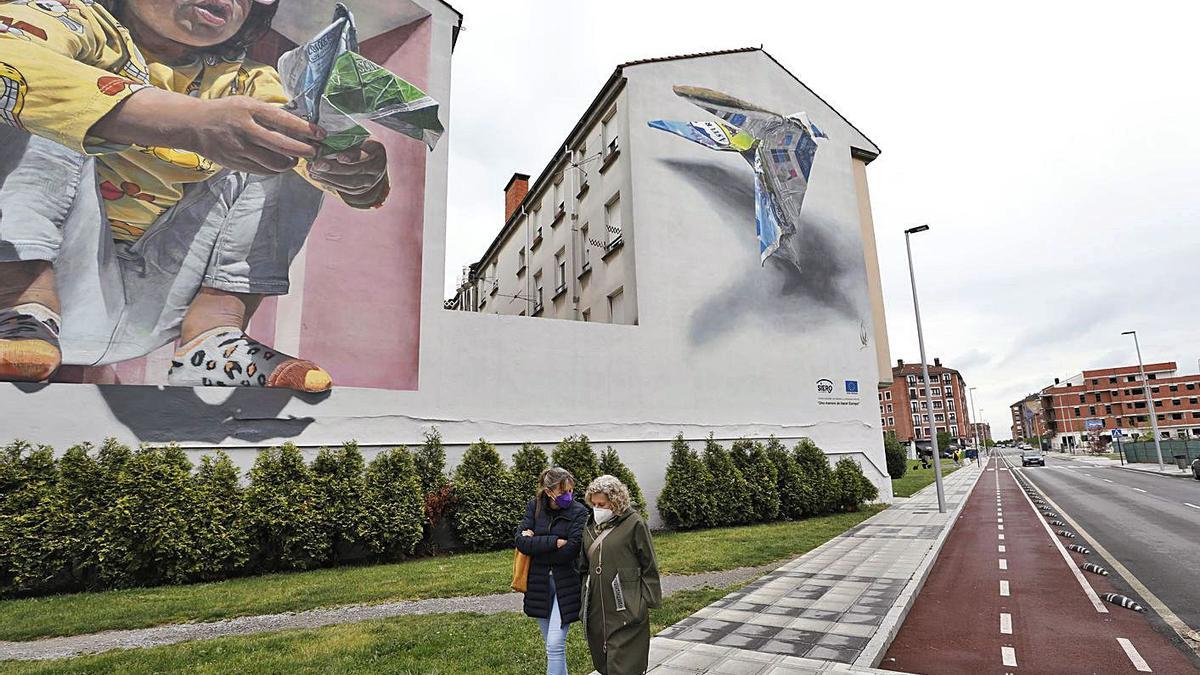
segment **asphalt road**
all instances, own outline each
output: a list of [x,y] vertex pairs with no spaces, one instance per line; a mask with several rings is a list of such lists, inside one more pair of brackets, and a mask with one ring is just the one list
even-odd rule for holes
[[1200,629],[1200,481],[1154,475],[1144,475],[1116,468],[1095,468],[1050,454],[1045,467],[1027,467],[1022,472],[1068,514],[1097,543],[1105,548],[1192,630]]
[[974,489],[938,557],[923,588],[879,667],[920,674],[969,673],[982,675],[1091,673],[1101,675],[1146,672],[1181,674],[1198,672],[1191,656],[1149,621],[1149,616],[1103,603],[1098,596],[1115,590],[1109,578],[1083,574],[1078,565],[1095,557],[1068,552],[1015,480],[1015,472],[1001,460],[992,460]]

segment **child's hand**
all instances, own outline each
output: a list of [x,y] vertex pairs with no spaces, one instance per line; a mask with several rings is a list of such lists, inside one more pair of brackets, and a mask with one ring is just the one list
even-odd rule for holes
[[308,165],[309,174],[313,179],[336,190],[343,195],[352,196],[366,195],[376,188],[387,176],[387,160],[385,147],[377,141],[368,139],[359,148],[344,151],[335,155],[313,161]]

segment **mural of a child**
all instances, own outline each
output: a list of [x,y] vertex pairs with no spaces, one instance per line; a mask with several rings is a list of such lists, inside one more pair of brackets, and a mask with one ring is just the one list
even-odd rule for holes
[[245,334],[248,321],[263,297],[288,293],[288,266],[300,249],[327,191],[354,208],[380,207],[390,191],[383,145],[370,139],[359,148],[316,160],[316,144],[325,136],[318,127],[280,109],[286,98],[276,69],[247,59],[244,51],[268,30],[277,8],[275,0],[0,0],[0,53],[0,381],[42,381],[62,364],[99,365],[138,357],[179,339],[167,382],[178,386],[270,386],[318,393],[333,385],[329,374],[317,364],[283,354]]

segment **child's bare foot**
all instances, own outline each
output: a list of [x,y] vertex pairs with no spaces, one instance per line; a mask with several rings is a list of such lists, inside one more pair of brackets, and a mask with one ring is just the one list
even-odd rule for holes
[[251,338],[238,327],[219,327],[201,334],[177,350],[168,375],[169,384],[179,386],[226,386],[286,388],[311,393],[325,392],[333,385],[330,374],[314,363],[281,353]]
[[60,321],[59,315],[40,303],[26,303],[7,309],[0,309],[0,381],[12,381],[35,382],[46,380],[57,370],[61,363],[61,352],[58,338]]

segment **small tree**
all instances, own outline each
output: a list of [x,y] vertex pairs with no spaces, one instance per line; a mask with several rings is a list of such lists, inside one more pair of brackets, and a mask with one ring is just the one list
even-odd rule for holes
[[365,488],[364,459],[356,443],[352,441],[335,450],[322,447],[312,465],[312,469],[316,485],[322,493],[321,503],[324,507],[324,525],[330,536],[332,560],[336,562],[354,556],[363,545],[363,532],[365,527],[364,494]]
[[317,485],[311,469],[304,463],[301,451],[289,442],[281,446],[261,451],[251,471],[246,496],[252,541],[258,554],[257,569],[264,571],[307,569],[325,564],[330,559],[332,540],[327,526],[323,492]]
[[[59,476],[57,489],[59,502],[71,508],[57,508],[53,515],[55,531],[59,534],[60,552],[62,556],[64,577],[60,585],[56,583],[46,587],[47,591],[89,588],[97,587],[101,519],[115,493],[111,487],[117,476],[109,471],[118,470],[122,464],[100,461],[94,454],[91,444],[85,443],[69,448],[58,461]],[[111,451],[106,457],[111,460]]]
[[805,498],[804,512],[806,516],[819,515],[833,512],[837,507],[837,487],[826,454],[808,438],[800,440],[793,450],[793,454],[800,468],[803,479]]
[[680,433],[672,443],[671,458],[667,468],[664,486],[657,500],[657,508],[665,523],[673,529],[682,530],[704,527],[713,520],[714,503],[708,490],[712,477],[698,453],[691,449]]
[[193,563],[188,575],[191,580],[216,580],[234,576],[250,558],[250,538],[244,492],[239,483],[239,471],[225,452],[218,451],[216,457],[202,456],[200,467],[192,478],[194,497],[194,509],[190,515],[189,526],[195,549]]
[[454,475],[454,484],[458,505],[454,517],[455,529],[460,540],[470,549],[479,551],[511,546],[516,527],[522,518],[527,501],[494,446],[481,439],[468,448]]
[[420,481],[422,494],[427,495],[440,490],[447,482],[445,469],[446,465],[446,456],[440,433],[436,427],[424,434],[425,441],[416,451],[413,458],[416,471]]
[[598,467],[600,475],[612,475],[625,484],[629,491],[632,506],[646,519],[647,515],[646,502],[636,478],[632,471],[622,462],[618,453],[610,446],[601,454]]
[[937,443],[939,452],[945,452],[949,451],[952,443],[951,435],[946,431],[937,431]]
[[878,490],[870,480],[865,477],[859,464],[851,458],[842,458],[837,462],[833,472],[834,481],[837,487],[837,505],[839,510],[850,511],[857,511],[864,502],[872,501],[878,497]]
[[753,516],[751,506],[749,485],[730,457],[729,453],[710,434],[705,444],[703,456],[711,481],[708,488],[714,506],[708,526],[719,526],[749,523]]
[[116,482],[117,498],[102,516],[102,530],[99,548],[101,582],[109,588],[186,582],[196,565],[196,554],[190,521],[197,507],[191,474],[192,466],[182,449],[173,445],[166,447],[143,447],[130,456]]
[[780,515],[781,502],[778,483],[778,470],[769,458],[763,444],[745,439],[739,439],[733,443],[729,456],[748,484],[750,491],[752,522],[770,522],[778,519]]
[[53,547],[57,538],[51,515],[63,507],[56,495],[57,472],[52,449],[44,446],[36,448],[18,440],[0,451],[0,594],[9,595],[40,591],[57,575],[63,559]]
[[544,450],[538,446],[531,443],[525,443],[513,456],[513,475],[519,490],[530,500],[537,493],[540,474],[549,467],[548,459]]
[[902,445],[897,438],[894,432],[888,432],[884,438],[884,444],[886,464],[889,476],[893,481],[902,478],[907,470],[907,453]]
[[794,456],[773,434],[768,440],[764,450],[767,457],[771,462],[777,473],[777,490],[780,500],[779,516],[788,519],[800,519],[807,515],[805,508],[811,498],[807,486],[806,479]]
[[552,455],[552,465],[569,470],[576,479],[575,498],[582,501],[587,486],[600,474],[597,457],[586,435],[567,437],[558,443]]
[[378,453],[366,470],[364,497],[364,540],[370,550],[389,559],[413,554],[422,537],[424,516],[424,498],[421,491],[421,485],[412,456],[404,446]]

